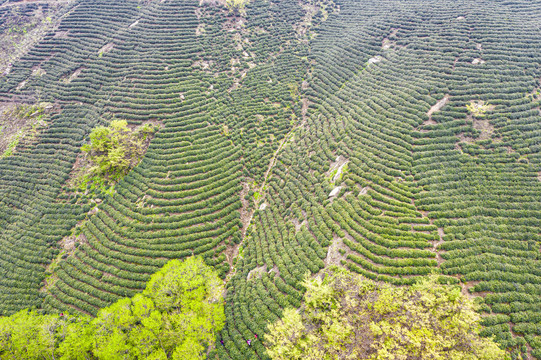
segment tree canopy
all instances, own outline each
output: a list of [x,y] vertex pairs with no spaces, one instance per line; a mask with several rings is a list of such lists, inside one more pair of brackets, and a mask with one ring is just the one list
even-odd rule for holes
[[72,316],[68,314],[43,315],[33,311],[23,310],[9,317],[0,318],[0,359],[105,359],[109,360],[124,359],[205,359],[207,346],[215,342],[215,334],[223,328],[225,319],[222,294],[223,290],[223,283],[215,272],[200,259],[192,257],[184,261],[172,260],[151,277],[145,290],[131,298],[125,298],[100,311],[96,318]]
[[109,126],[99,126],[93,129],[90,135],[90,143],[83,145],[82,150],[87,154],[94,165],[91,169],[91,173],[113,182],[119,181],[125,175],[139,162],[144,152],[144,140],[155,131],[154,127],[148,124],[135,131],[129,129],[125,120],[112,120]]
[[303,307],[299,310],[289,308],[285,310],[282,319],[268,326],[269,334],[265,336],[268,355],[274,360],[311,359],[411,360],[422,359],[500,360],[505,358],[505,353],[491,339],[479,337],[480,317],[475,311],[474,302],[462,295],[459,287],[439,284],[436,277],[430,277],[410,287],[398,287],[380,284],[343,270],[335,269],[324,272],[322,277],[308,278],[303,282],[306,289]]
[[241,11],[243,11],[245,6],[249,1],[250,0],[226,0],[226,4],[229,9],[231,10],[238,9]]

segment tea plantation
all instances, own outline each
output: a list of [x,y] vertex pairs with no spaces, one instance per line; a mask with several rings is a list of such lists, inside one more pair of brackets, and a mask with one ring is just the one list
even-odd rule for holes
[[[199,255],[225,279],[225,326],[208,356],[214,359],[269,359],[262,342],[245,340],[264,337],[268,323],[278,320],[286,307],[300,308],[305,290],[301,284],[306,273],[314,274],[331,265],[340,265],[367,278],[406,287],[422,276],[436,273],[479,302],[484,336],[491,336],[516,359],[541,359],[541,2],[530,0],[253,0],[238,8],[213,0],[71,0],[50,10],[48,1],[20,2],[0,0],[0,29],[4,35],[13,30],[13,16],[22,21],[36,12],[50,11],[50,26],[0,77],[0,108],[51,103],[32,135],[24,134],[9,155],[0,157],[0,314],[8,315],[25,308],[93,315],[115,301],[142,292],[151,276],[170,260]],[[157,129],[140,163],[115,185],[98,195],[73,184],[85,161],[81,148],[94,128],[114,120],[126,120],[131,128],[153,123]],[[8,125],[8,116],[0,112],[0,134]]]

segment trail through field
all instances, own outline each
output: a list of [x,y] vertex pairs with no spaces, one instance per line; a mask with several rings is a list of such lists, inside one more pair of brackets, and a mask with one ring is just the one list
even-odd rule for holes
[[[439,247],[444,243],[445,232],[443,227],[437,227],[437,238],[433,242],[433,246],[431,250],[435,255],[438,266],[439,269],[446,260],[440,255],[446,251]],[[433,114],[442,110],[450,101],[450,95],[447,94],[427,111],[428,119],[422,125],[433,125],[438,124],[432,118]],[[459,282],[461,289],[461,293],[466,296],[471,298],[475,296],[469,292],[469,288],[476,284],[471,282],[465,283]],[[430,216],[429,211],[425,211],[418,209],[413,199],[412,203],[421,214],[429,219],[430,225],[434,225],[434,218]],[[455,58],[453,65],[453,69],[458,60],[458,58]],[[420,132],[429,132],[426,130],[420,130]]]
[[261,201],[259,202],[264,202],[266,195],[264,191],[270,172],[271,173],[272,169],[276,163],[277,156],[283,148],[285,144],[289,141],[296,130],[301,127],[305,125],[304,119],[300,124],[292,128],[280,143],[279,148],[275,151],[264,176],[264,180],[259,189],[260,194],[262,194]]
[[[260,201],[255,205],[262,211],[266,208],[265,199],[266,195],[265,188],[268,178],[272,170],[276,163],[277,156],[283,148],[285,144],[289,141],[296,130],[304,125],[306,121],[304,118],[301,123],[291,129],[281,142],[277,150],[275,151],[264,176],[264,181],[258,189],[258,193],[262,194]],[[247,230],[251,224],[255,210],[243,214],[243,220],[244,227],[242,231],[242,238],[240,243],[226,250],[226,256],[228,262],[232,268],[225,281],[227,282],[231,277],[235,275],[237,268],[233,264],[233,259],[238,256],[240,247],[242,246],[246,237]],[[241,200],[244,206],[244,194],[248,192],[245,188],[241,193]],[[261,207],[257,206],[261,203]]]

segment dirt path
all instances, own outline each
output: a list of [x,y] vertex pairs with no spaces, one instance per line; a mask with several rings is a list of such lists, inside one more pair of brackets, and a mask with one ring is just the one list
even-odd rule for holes
[[298,125],[292,128],[280,143],[279,148],[275,151],[267,169],[264,176],[264,180],[258,190],[262,196],[260,202],[264,202],[266,197],[266,193],[264,192],[265,186],[268,180],[268,178],[272,169],[276,163],[277,156],[283,148],[285,144],[289,141],[296,130],[305,125],[304,121]]
[[[304,118],[300,124],[292,128],[280,143],[279,148],[275,151],[267,169],[264,175],[264,180],[257,191],[262,195],[259,202],[255,206],[254,210],[250,211],[250,213],[245,215],[246,220],[241,242],[233,247],[226,250],[226,257],[232,268],[225,280],[225,284],[235,275],[237,270],[236,265],[232,265],[234,257],[238,257],[239,249],[244,243],[247,230],[251,224],[255,210],[259,205],[264,203],[266,197],[265,186],[268,180],[270,174],[274,166],[275,166],[277,157],[288,141],[289,141],[296,130],[305,125],[306,121]],[[245,193],[244,188],[241,194]]]

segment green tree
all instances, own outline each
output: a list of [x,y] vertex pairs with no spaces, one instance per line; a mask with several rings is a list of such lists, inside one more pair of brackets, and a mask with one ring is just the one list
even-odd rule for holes
[[9,317],[0,317],[0,359],[54,359],[55,349],[58,342],[58,336],[61,331],[66,325],[66,319],[62,317],[51,315],[42,315],[35,311],[23,310]]
[[61,334],[57,351],[60,358],[61,359],[86,360],[93,357],[91,356],[94,338],[94,328],[92,324],[92,318],[87,316],[74,317],[72,318],[68,315],[63,315],[67,318],[71,318],[69,325],[64,327]]
[[167,347],[176,346],[174,358],[183,359],[197,359],[204,358],[203,354],[208,345],[215,342],[215,329],[222,329],[225,323],[225,318],[223,306],[223,282],[210,267],[206,266],[201,259],[192,257],[183,262],[177,261],[170,262],[150,279],[146,289],[143,293],[154,301],[157,310],[167,314],[167,331],[162,332],[162,343]]
[[123,299],[99,312],[97,318],[92,321],[94,342],[92,351],[95,356],[100,359],[203,359],[208,345],[215,342],[215,333],[223,328],[225,321],[223,302],[223,283],[213,269],[209,267],[199,258],[192,257],[183,261],[177,260],[171,261],[151,277],[144,292],[129,299]]
[[466,360],[501,360],[507,356],[491,339],[479,337],[480,318],[472,301],[461,294],[459,287],[439,284],[434,275],[410,287],[396,287],[371,281],[342,269],[335,268],[325,272],[322,277],[308,278],[303,282],[307,290],[303,307],[300,311],[293,309],[286,309],[281,320],[268,326],[269,334],[264,337],[268,354],[273,360],[298,359],[339,359],[394,360],[439,359]]
[[108,127],[104,126],[99,126],[93,129],[90,135],[90,143],[83,145],[81,149],[86,153],[94,165],[90,170],[91,176],[97,176],[102,179],[113,182],[117,182],[133,168],[140,160],[144,152],[144,140],[155,131],[154,127],[148,124],[135,131],[130,131],[125,120],[113,120]]
[[53,315],[43,315],[36,312],[22,311],[9,317],[0,318],[0,359],[60,359],[64,360],[103,359],[111,360],[122,359],[204,359],[208,345],[215,342],[215,334],[223,328],[225,321],[223,302],[223,283],[213,269],[209,267],[199,258],[192,257],[184,261],[176,260],[171,261],[151,277],[144,292],[133,297],[122,299],[99,312],[96,318],[84,317],[74,317],[67,314]]

